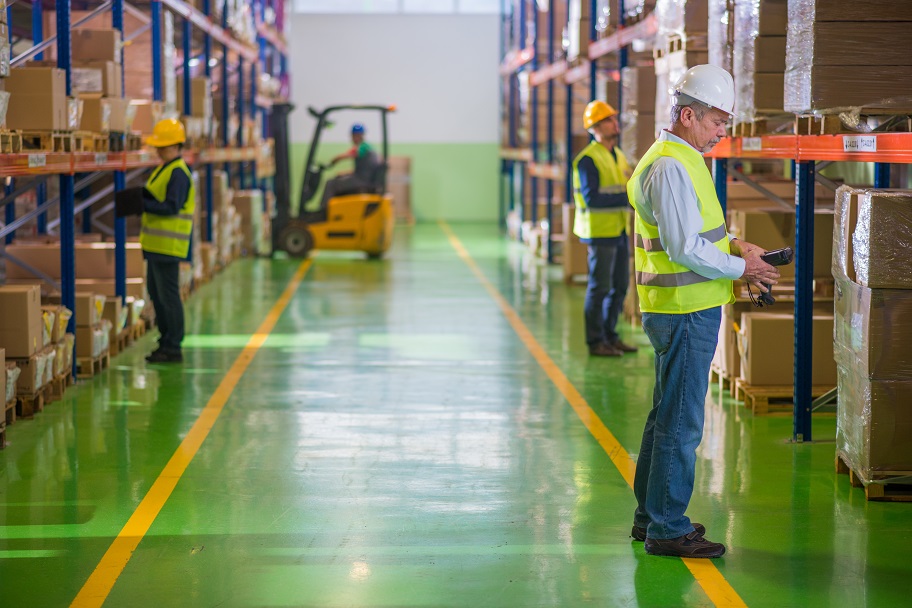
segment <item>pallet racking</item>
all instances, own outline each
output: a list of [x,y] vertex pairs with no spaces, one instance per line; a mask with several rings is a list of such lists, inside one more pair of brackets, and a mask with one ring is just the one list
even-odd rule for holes
[[[183,114],[189,114],[192,103],[191,77],[194,65],[203,64],[203,75],[211,78],[214,64],[221,66],[218,84],[221,91],[222,116],[219,145],[184,153],[189,163],[204,167],[206,224],[202,233],[206,242],[212,237],[213,166],[222,164],[231,180],[242,188],[272,189],[270,172],[256,169],[261,149],[244,139],[243,118],[261,116],[263,140],[268,137],[272,100],[257,90],[258,72],[278,77],[281,84],[279,97],[287,97],[289,88],[287,48],[283,33],[285,8],[283,0],[253,0],[249,5],[256,34],[255,40],[245,41],[228,29],[228,0],[202,0],[200,10],[184,0],[150,0],[143,11],[121,0],[106,0],[77,22],[71,23],[71,0],[55,0],[57,36],[43,38],[43,2],[32,0],[32,47],[12,59],[13,66],[41,56],[43,51],[56,44],[57,66],[66,71],[68,96],[71,91],[71,30],[110,10],[113,27],[121,31],[125,42],[150,29],[153,48],[161,48],[164,9],[181,19],[181,72],[183,96],[177,103]],[[0,154],[0,177],[6,178],[6,191],[0,202],[6,208],[0,235],[8,244],[15,239],[16,230],[35,218],[39,234],[58,228],[61,248],[61,280],[59,286],[62,303],[73,311],[75,299],[75,216],[80,211],[84,212],[83,231],[92,231],[91,206],[157,164],[154,154],[144,151],[94,153],[78,152],[29,152]],[[126,295],[126,220],[117,218],[114,223],[116,294],[123,299]],[[108,173],[113,173],[113,185],[76,204],[75,193]],[[237,100],[241,126],[238,133],[239,146],[229,146],[232,136],[228,129],[229,101],[232,94]],[[162,101],[162,53],[152,53],[153,100]],[[16,218],[15,198],[35,188],[37,207]],[[125,11],[147,24],[134,33],[124,31]],[[59,178],[59,195],[48,201],[45,186],[51,175]],[[50,279],[4,252],[7,263],[17,263],[44,280]],[[221,23],[213,22],[215,2],[221,2]],[[48,223],[46,212],[56,206],[60,217]],[[214,42],[221,47],[220,57],[213,53]],[[68,331],[72,332],[77,320],[71,317]],[[201,57],[194,55],[194,46],[202,48]],[[31,178],[26,184],[15,183],[23,178]],[[76,174],[85,175],[76,183]]]
[[[633,25],[624,25],[625,0],[617,0],[619,18],[617,31],[610,36],[598,38],[594,19],[590,20],[589,42],[586,57],[575,66],[554,56],[555,43],[554,10],[549,11],[547,61],[542,61],[535,35],[530,36],[527,27],[537,3],[526,0],[503,0],[502,5],[501,76],[508,81],[502,96],[506,132],[502,138],[501,161],[500,218],[505,219],[507,210],[522,213],[528,208],[531,222],[538,221],[536,204],[527,204],[538,200],[538,180],[546,180],[547,195],[546,220],[552,224],[552,184],[557,180],[565,180],[565,192],[571,192],[570,177],[573,154],[569,129],[574,117],[572,101],[561,108],[554,108],[554,82],[561,82],[568,87],[568,101],[572,84],[589,83],[590,98],[595,98],[596,59],[617,53],[619,70],[627,65],[627,51],[634,41],[654,39],[657,29],[655,14],[645,15]],[[717,193],[724,209],[726,205],[730,159],[778,159],[794,161],[796,225],[796,278],[795,301],[793,442],[808,442],[813,440],[811,421],[815,406],[811,383],[812,356],[813,252],[814,190],[817,181],[827,182],[816,173],[817,163],[838,161],[874,163],[874,187],[885,188],[890,186],[891,164],[912,164],[912,133],[872,133],[821,135],[771,135],[725,138],[707,157],[713,158],[713,172]],[[526,71],[531,88],[530,111],[533,123],[529,147],[518,145],[517,78]],[[558,109],[565,112],[568,131],[566,161],[563,166],[555,164],[553,156],[553,115]],[[547,86],[546,109],[549,157],[540,160],[537,139],[538,89]],[[553,262],[553,235],[549,234],[545,242],[548,263]],[[763,194],[763,188],[739,172],[738,178],[754,186]],[[551,9],[556,5],[569,6],[570,0],[551,0]],[[597,0],[590,1],[590,15],[596,15]],[[528,194],[523,186],[526,174],[530,177]]]

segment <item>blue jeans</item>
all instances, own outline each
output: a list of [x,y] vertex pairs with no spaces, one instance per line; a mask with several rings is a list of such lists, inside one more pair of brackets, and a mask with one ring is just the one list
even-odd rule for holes
[[680,537],[695,530],[685,513],[694,489],[696,450],[702,440],[705,401],[708,390],[710,365],[715,351],[721,319],[721,306],[688,314],[666,314],[644,313],[642,318],[643,328],[654,348],[656,377],[652,408],[647,418],[636,468],[634,490],[638,505],[635,512],[634,525],[647,528],[647,536],[654,539],[668,539]]
[[615,245],[588,245],[588,264],[589,270],[587,290],[584,303],[586,342],[590,346],[603,342],[610,344],[617,340],[616,326],[626,296],[629,279],[629,259],[628,240],[626,235],[620,235]]

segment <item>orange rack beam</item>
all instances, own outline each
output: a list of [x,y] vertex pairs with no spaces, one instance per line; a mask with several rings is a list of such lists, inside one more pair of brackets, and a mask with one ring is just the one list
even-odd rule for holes
[[745,158],[794,159],[800,161],[840,161],[908,164],[912,163],[912,133],[883,133],[879,134],[844,134],[813,136],[780,135],[745,138],[736,137],[723,139],[707,156],[713,158]]

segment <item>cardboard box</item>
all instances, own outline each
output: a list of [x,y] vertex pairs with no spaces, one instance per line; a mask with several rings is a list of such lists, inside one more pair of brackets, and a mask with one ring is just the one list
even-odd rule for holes
[[75,308],[74,313],[76,320],[76,328],[87,327],[96,325],[102,318],[106,299],[106,296],[95,292],[81,292],[77,291],[75,295]]
[[109,126],[111,132],[118,133],[128,133],[132,131],[136,111],[136,107],[131,104],[131,100],[124,98],[108,98],[107,101],[110,108]]
[[[113,279],[115,275],[115,243],[75,243],[75,270],[77,279]],[[8,253],[24,261],[34,268],[55,279],[61,279],[59,243],[44,244],[40,243],[17,244],[18,242],[7,246]],[[140,244],[136,242],[127,242],[125,246],[126,258],[126,277],[131,278],[142,278],[144,274],[144,260]],[[19,266],[10,264],[7,271],[7,279],[35,279],[33,275]]]
[[760,36],[781,36],[786,34],[788,19],[788,0],[761,0],[758,12],[758,27],[757,31]]
[[783,74],[785,70],[786,44],[787,38],[784,34],[780,36],[760,36],[756,38],[754,42],[755,46],[754,57],[755,61],[754,70],[755,73],[763,73],[767,72],[774,73]]
[[80,130],[98,133],[108,133],[110,129],[111,108],[108,100],[97,96],[83,94],[79,97],[83,104],[82,119],[80,123]]
[[4,80],[4,89],[10,93],[9,107],[7,113],[6,122],[8,129],[45,131],[68,130],[66,86],[66,76],[64,71],[57,68],[39,67],[25,67],[12,70],[9,77]]
[[[81,290],[90,291],[94,293],[101,294],[106,297],[117,297],[116,288],[114,279],[76,279],[76,286],[77,291]],[[145,279],[141,277],[127,278],[126,283],[126,296],[143,299],[146,297]]]
[[5,350],[7,358],[27,358],[39,351],[43,342],[44,322],[41,308],[40,289],[37,285],[2,285],[0,289],[0,344]]
[[581,275],[588,276],[588,247],[580,242],[579,238],[573,232],[573,224],[575,216],[575,206],[571,204],[563,204],[563,213],[564,239],[562,257],[564,280],[568,283],[573,277]]
[[[0,346],[0,400],[4,406],[8,400],[6,398],[7,394],[7,376],[6,367],[5,350]],[[5,423],[5,416],[4,421]]]
[[131,99],[130,104],[135,108],[132,126],[132,130],[147,135],[152,133],[154,125],[162,117],[164,110],[162,102],[139,99]]
[[123,306],[120,298],[113,297],[106,299],[105,303],[102,318],[108,320],[112,326],[112,331],[115,337],[126,327],[127,317],[129,313],[129,309]]
[[77,358],[96,358],[102,354],[108,348],[110,341],[109,333],[110,327],[108,323],[99,323],[89,327],[77,327],[76,332],[75,353]]
[[654,108],[656,96],[656,85],[655,70],[653,66],[638,66],[634,67],[627,67],[622,70],[622,79],[621,83],[623,92],[622,101],[626,107],[633,110],[650,112],[650,108]]
[[883,22],[905,22],[912,21],[912,14],[908,9],[908,5],[902,2],[884,2],[880,0],[800,0],[800,15],[809,21],[814,22],[834,21],[841,22],[862,22],[866,21]]
[[122,69],[121,65],[113,61],[87,61],[83,62],[74,62],[71,74],[72,94],[83,93],[98,93],[105,97],[119,98],[123,96],[122,80],[121,73]]
[[[743,323],[741,329],[741,376],[750,386],[788,386],[794,383],[794,316],[765,313],[747,313],[742,316]],[[813,386],[836,386],[836,365],[833,353],[833,316],[815,315],[813,319],[812,338],[813,359],[812,382]]]
[[912,79],[903,77],[901,67],[878,64],[862,66],[794,66],[790,63],[785,75],[783,110],[788,112],[803,113],[811,111],[853,106],[862,107],[872,113],[877,110],[895,114],[899,108],[907,107],[912,96]]
[[121,55],[122,43],[120,31],[115,29],[73,29],[71,33],[71,51],[73,60],[78,62],[91,61],[109,61],[121,64]]
[[191,78],[191,109],[188,113],[184,107],[183,90],[183,77],[178,77],[176,91],[177,101],[177,105],[180,114],[207,119],[211,118],[213,114],[213,105],[211,85],[210,79],[205,77],[195,77]]
[[19,359],[15,362],[20,371],[16,387],[17,394],[22,395],[33,395],[45,385],[44,380],[46,376],[46,366],[50,360],[42,354],[36,353],[27,358]]
[[842,277],[857,283],[857,276],[854,263],[854,253],[853,238],[858,218],[858,196],[861,191],[847,186],[842,186],[837,190],[833,241],[832,272],[835,277]]
[[754,76],[754,108],[758,111],[772,110],[781,112],[783,107],[784,91],[784,81],[785,77],[783,73],[756,73]]
[[[729,231],[736,237],[769,250],[779,249],[786,246],[795,248],[795,214],[784,211],[734,209],[729,214]],[[832,276],[832,258],[834,214],[826,209],[815,213],[814,226],[814,276],[818,278],[828,278]],[[795,263],[779,267],[782,280],[795,280]]]
[[860,374],[871,380],[912,380],[912,290],[870,289],[841,278],[837,283],[834,300],[835,314],[834,339],[837,349],[837,359],[840,364],[855,366]]
[[837,450],[849,463],[853,472],[866,482],[886,473],[907,475],[912,467],[912,410],[909,406],[912,401],[912,381],[871,381],[858,374],[856,369],[850,366],[839,366],[838,373],[839,406],[837,410]]
[[867,189],[858,194],[858,217],[853,235],[853,246],[854,264],[858,283],[863,286],[873,288],[912,289],[912,190],[883,190]]

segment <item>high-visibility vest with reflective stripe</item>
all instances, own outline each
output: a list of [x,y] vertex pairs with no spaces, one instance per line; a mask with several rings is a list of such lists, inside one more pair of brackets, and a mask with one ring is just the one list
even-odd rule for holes
[[707,309],[734,302],[732,279],[709,279],[671,260],[662,247],[657,226],[647,223],[642,217],[641,206],[645,198],[641,185],[640,175],[660,157],[669,156],[681,162],[693,184],[700,207],[703,223],[700,235],[726,254],[731,254],[724,216],[713,182],[702,155],[689,145],[666,141],[656,141],[640,160],[628,184],[628,195],[635,212],[634,231],[636,281],[641,310],[645,312],[683,314]]
[[140,239],[142,250],[177,257],[183,259],[188,256],[191,238],[193,217],[195,208],[195,191],[190,170],[183,158],[164,166],[156,169],[147,182],[145,188],[159,203],[165,200],[168,186],[172,173],[176,170],[183,171],[190,179],[190,187],[187,198],[176,216],[164,216],[143,212]]
[[607,209],[589,208],[581,192],[581,183],[578,166],[580,159],[591,156],[599,172],[599,193],[622,193],[626,191],[627,175],[630,169],[629,163],[619,148],[614,149],[617,159],[600,143],[593,141],[576,157],[573,163],[573,193],[576,209],[573,231],[579,237],[584,239],[595,238],[608,238],[620,236],[626,228],[630,210],[626,208],[611,208]]

